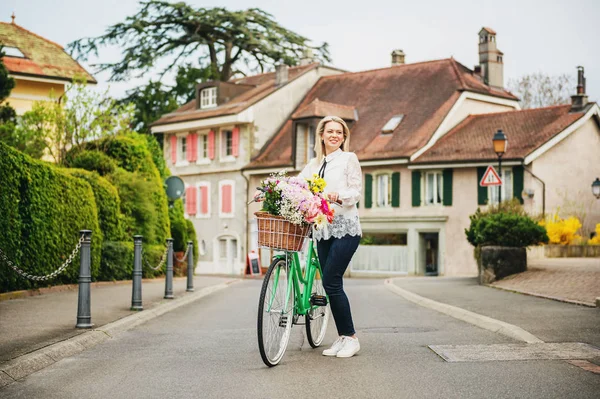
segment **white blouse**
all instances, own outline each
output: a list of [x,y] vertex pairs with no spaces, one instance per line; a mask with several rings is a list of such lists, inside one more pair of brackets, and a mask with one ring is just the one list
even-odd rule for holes
[[[319,230],[314,229],[313,234],[314,238],[318,240],[342,237],[346,235],[355,236],[363,236],[356,206],[360,199],[362,191],[362,171],[357,156],[352,152],[347,152],[339,149],[324,158],[327,162],[324,175],[326,186],[323,193],[338,192],[342,205],[331,205],[335,211],[333,222]],[[318,174],[324,162],[319,163],[314,157],[305,167],[299,175],[305,178],[312,178],[314,174]]]

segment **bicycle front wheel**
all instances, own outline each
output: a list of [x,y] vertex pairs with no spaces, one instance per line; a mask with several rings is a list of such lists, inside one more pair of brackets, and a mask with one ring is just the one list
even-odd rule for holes
[[259,349],[263,362],[270,367],[277,365],[283,357],[289,341],[293,319],[295,297],[293,284],[288,284],[292,277],[289,266],[284,259],[275,259],[270,266],[265,275],[260,295],[258,311],[258,323],[257,328]]
[[[322,306],[311,305],[311,309],[307,312],[305,320],[306,320],[306,331],[307,339],[312,348],[317,348],[323,341],[327,328],[330,312],[331,312],[329,304]],[[319,271],[317,271],[313,283],[311,297],[315,295],[320,296],[326,296],[325,290],[323,286],[322,277]]]

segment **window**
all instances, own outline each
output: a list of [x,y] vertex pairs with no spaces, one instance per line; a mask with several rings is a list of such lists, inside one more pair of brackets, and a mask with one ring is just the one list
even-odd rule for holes
[[203,160],[208,160],[209,158],[209,154],[208,150],[209,146],[208,134],[199,134],[198,137],[198,161]]
[[19,48],[10,46],[5,46],[7,47],[3,47],[3,51],[6,56],[24,58],[26,58]]
[[221,139],[222,157],[233,156],[233,134],[231,130],[223,130],[221,133]]
[[425,205],[435,205],[442,204],[443,200],[443,183],[442,172],[440,171],[438,172],[427,172],[425,175]]
[[197,210],[196,214],[198,218],[206,218],[210,217],[210,182],[202,182],[198,184],[198,193]]
[[[513,198],[513,180],[512,169],[503,169],[501,178],[503,183],[500,189],[502,193],[502,201],[508,200]],[[498,186],[489,186],[488,189],[488,194],[489,204],[498,204],[498,195],[499,191]]]
[[201,90],[200,95],[200,109],[212,108],[217,106],[217,87],[204,88],[206,89]]
[[182,161],[186,161],[187,159],[187,138],[185,137],[180,137],[179,140],[179,155],[178,160]]
[[400,114],[402,115],[397,115],[392,117],[385,125],[382,130],[382,133],[386,134],[387,133],[391,133],[395,130],[402,120],[404,115]]
[[307,130],[306,133],[307,136],[306,141],[306,163],[308,163],[312,158],[316,157],[315,146],[315,138],[316,140],[315,131],[315,127],[311,125],[309,125]]
[[234,207],[233,200],[235,197],[234,186],[234,182],[231,180],[226,180],[219,182],[219,217],[234,218]]
[[376,205],[379,207],[389,207],[391,204],[391,174],[382,174],[377,176],[376,181]]

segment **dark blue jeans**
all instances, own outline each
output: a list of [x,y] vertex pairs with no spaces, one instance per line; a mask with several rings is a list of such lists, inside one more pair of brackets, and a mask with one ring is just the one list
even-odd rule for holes
[[330,305],[339,335],[351,336],[355,334],[349,302],[347,297],[343,289],[343,276],[353,255],[357,249],[361,238],[360,236],[351,236],[347,235],[341,238],[331,238],[327,240],[321,240],[317,242],[317,250],[320,263],[323,270],[323,284],[326,292],[329,298]]

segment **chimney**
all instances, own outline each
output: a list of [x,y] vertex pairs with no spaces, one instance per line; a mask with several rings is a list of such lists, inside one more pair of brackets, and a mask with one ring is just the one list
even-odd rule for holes
[[275,79],[275,84],[276,86],[280,86],[286,84],[288,80],[288,65],[284,64],[282,60],[281,59],[277,65],[276,64]]
[[490,86],[501,89],[503,88],[503,53],[497,49],[496,40],[496,32],[489,28],[483,27],[479,33],[479,60],[481,71],[481,75],[484,83]]
[[303,51],[303,55],[299,63],[300,66],[305,66],[314,63],[315,61],[312,49],[308,48]]
[[584,66],[577,66],[578,71],[577,94],[572,96],[571,95],[572,102],[571,111],[579,111],[586,107],[588,103],[588,97],[586,94],[586,80],[584,74]]
[[405,64],[405,54],[402,49],[397,49],[391,52],[392,59],[392,66],[402,65]]

